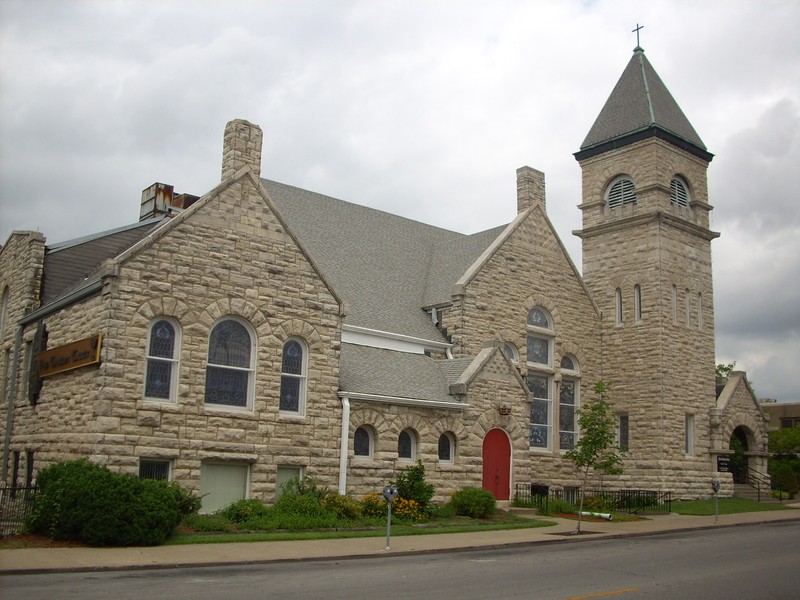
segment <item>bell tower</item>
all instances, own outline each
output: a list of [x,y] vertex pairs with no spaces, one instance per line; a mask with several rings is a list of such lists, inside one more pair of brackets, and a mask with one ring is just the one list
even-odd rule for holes
[[715,365],[711,241],[719,235],[709,229],[707,170],[712,156],[648,60],[643,49],[638,46],[576,155],[582,171],[582,229],[574,233],[582,239],[584,280],[602,313],[602,379],[612,382],[611,399],[619,418],[621,442],[626,445],[625,478],[638,486],[706,496],[712,472],[710,414],[715,404]]

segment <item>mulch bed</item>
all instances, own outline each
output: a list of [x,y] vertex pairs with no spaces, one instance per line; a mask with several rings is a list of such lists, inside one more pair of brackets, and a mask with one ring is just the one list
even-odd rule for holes
[[56,548],[79,547],[89,547],[81,542],[53,540],[44,535],[26,534],[18,534],[0,538],[0,549],[31,548]]

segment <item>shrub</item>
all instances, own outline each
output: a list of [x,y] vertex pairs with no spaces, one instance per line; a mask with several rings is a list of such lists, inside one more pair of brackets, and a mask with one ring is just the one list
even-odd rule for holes
[[800,480],[798,480],[798,476],[793,469],[790,461],[778,460],[774,460],[770,465],[770,469],[772,481],[772,486],[793,496],[800,491]]
[[408,500],[412,500],[419,504],[421,510],[425,511],[428,505],[433,497],[435,489],[433,485],[425,482],[425,468],[421,461],[418,461],[416,465],[412,465],[405,471],[398,473],[396,483],[398,490],[398,497]]
[[190,491],[185,489],[175,482],[170,482],[168,486],[175,496],[179,507],[180,513],[184,516],[197,513],[201,507],[202,497],[197,495]]
[[573,514],[577,512],[577,508],[569,502],[561,499],[550,499],[548,503],[547,511],[541,514],[553,515],[551,514],[560,513]]
[[297,495],[290,493],[283,493],[274,506],[275,512],[283,514],[300,515],[310,517],[318,517],[326,512],[321,503],[320,498],[311,493]]
[[442,519],[451,519],[455,514],[454,506],[450,503],[446,503],[444,504],[430,504],[428,507],[428,515],[433,518]]
[[610,510],[610,504],[608,500],[600,495],[595,495],[591,496],[585,496],[583,504],[583,510],[587,512],[605,512]]
[[321,506],[326,510],[334,513],[338,517],[342,519],[353,521],[357,520],[361,515],[361,507],[359,503],[349,496],[344,495],[340,495],[336,493],[330,493],[321,499]]
[[387,514],[388,506],[383,496],[377,493],[372,493],[365,495],[361,502],[361,512],[363,516],[370,517],[386,517]]
[[496,509],[496,501],[493,495],[487,490],[471,487],[466,487],[453,493],[451,497],[451,503],[454,509],[456,515],[461,515],[468,516],[472,518],[482,518],[495,513]]
[[416,522],[424,520],[425,516],[425,513],[420,505],[414,500],[408,500],[404,498],[396,497],[392,504],[392,514],[400,520],[403,520]]
[[81,541],[94,546],[110,546],[155,545],[163,543],[173,532],[180,522],[181,514],[175,492],[166,482],[140,479],[133,476],[115,473],[83,460],[55,464],[41,471],[37,477],[38,492],[28,522],[30,532],[48,535],[53,539]]
[[262,517],[268,514],[269,510],[262,502],[256,499],[240,499],[221,509],[216,513],[232,523],[242,523],[253,518]]
[[327,489],[319,484],[314,477],[309,476],[301,479],[296,477],[285,482],[281,487],[282,492],[281,497],[286,495],[299,496],[304,496],[308,495],[313,496],[320,500],[329,493]]

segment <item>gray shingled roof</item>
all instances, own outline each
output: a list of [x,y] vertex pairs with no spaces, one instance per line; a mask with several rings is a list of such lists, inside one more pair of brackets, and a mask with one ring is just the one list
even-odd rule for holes
[[44,264],[42,291],[42,304],[46,305],[89,281],[96,273],[103,261],[116,256],[142,239],[163,220],[163,216],[119,228],[59,243],[47,247]]
[[[341,356],[340,385],[341,390],[353,394],[364,394],[442,402],[459,402],[456,398],[449,394],[450,377],[446,376],[452,369],[461,367],[462,371],[470,364],[470,360],[439,361],[422,354],[415,354],[344,343],[342,347]],[[450,370],[444,371],[441,365],[446,365]]]
[[659,128],[680,138],[705,151],[706,147],[640,48],[636,48],[633,55],[581,146],[582,150],[651,128]]
[[448,360],[438,360],[437,363],[449,385],[457,382],[464,372],[472,365],[474,358],[472,357],[462,357]]
[[449,301],[451,287],[498,235],[502,228],[471,235],[465,235],[262,178],[262,183],[289,228],[348,307],[347,324],[431,340],[442,341],[441,335],[422,307]]

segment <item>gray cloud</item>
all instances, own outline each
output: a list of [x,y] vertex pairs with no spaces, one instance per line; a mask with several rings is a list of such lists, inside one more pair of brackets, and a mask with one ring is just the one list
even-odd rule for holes
[[213,1],[3,1],[0,12],[0,243],[15,229],[41,229],[52,243],[136,221],[140,191],[155,181],[174,184],[178,191],[202,194],[219,181],[223,127],[232,118],[247,118],[264,128],[263,176],[460,231],[473,232],[510,221],[515,212],[515,168],[527,164],[546,172],[548,212],[579,268],[581,243],[570,232],[580,227],[580,170],[573,156],[628,60],[635,41],[631,13],[645,26],[641,40],[651,61],[715,156],[708,174],[714,227],[723,234],[714,244],[717,357],[747,370],[759,394],[788,400],[800,398],[798,326],[798,165],[800,161],[800,38],[796,34],[800,5],[794,2],[582,1],[547,3],[520,1],[325,1],[265,2],[230,0],[223,10]]

